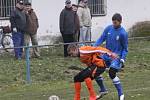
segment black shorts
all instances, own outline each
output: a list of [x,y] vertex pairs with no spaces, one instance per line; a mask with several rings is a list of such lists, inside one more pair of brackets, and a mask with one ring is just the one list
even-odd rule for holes
[[[105,68],[101,68],[94,65],[89,67],[88,67],[77,74],[74,78],[74,82],[83,82],[85,79],[90,77],[92,80],[99,76],[101,74],[105,71]],[[93,72],[94,72],[94,73],[93,74]]]

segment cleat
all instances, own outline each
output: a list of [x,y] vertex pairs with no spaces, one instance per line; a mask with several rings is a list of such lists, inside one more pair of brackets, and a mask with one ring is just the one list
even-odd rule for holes
[[124,98],[124,94],[120,96],[119,99],[120,100],[126,100]]
[[96,100],[99,100],[100,98],[104,98],[102,97],[108,94],[108,91],[103,91],[105,92],[100,92],[100,94],[96,96]]

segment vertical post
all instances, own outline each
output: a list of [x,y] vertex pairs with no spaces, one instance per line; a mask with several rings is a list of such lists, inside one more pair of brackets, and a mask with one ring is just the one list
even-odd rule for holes
[[26,52],[26,79],[28,84],[32,83],[31,82],[30,73],[30,52],[29,54],[30,49],[28,45],[25,49],[27,50],[25,50]]

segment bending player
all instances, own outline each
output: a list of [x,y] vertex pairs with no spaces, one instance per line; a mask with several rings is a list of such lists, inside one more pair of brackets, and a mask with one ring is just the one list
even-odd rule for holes
[[83,47],[78,48],[78,46],[76,45],[69,45],[68,48],[68,54],[72,56],[78,56],[80,57],[80,61],[85,64],[86,64],[87,68],[86,68],[77,74],[74,78],[75,87],[75,91],[74,100],[80,100],[80,94],[81,86],[81,82],[85,82],[89,92],[89,100],[96,100],[96,95],[93,88],[92,81],[94,79],[104,72],[106,67],[107,62],[103,61],[105,60],[108,61],[106,60],[113,59],[117,59],[118,56],[107,49],[102,47],[83,46]]

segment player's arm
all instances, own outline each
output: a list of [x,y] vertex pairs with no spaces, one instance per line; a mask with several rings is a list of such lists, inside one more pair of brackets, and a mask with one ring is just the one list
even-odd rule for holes
[[110,28],[110,26],[109,26],[105,28],[104,31],[100,37],[94,44],[94,46],[99,46],[106,40],[107,34]]
[[128,53],[128,35],[126,31],[124,34],[121,34],[121,43],[123,50],[122,48],[121,58],[120,58],[123,63],[124,63],[125,60]]

